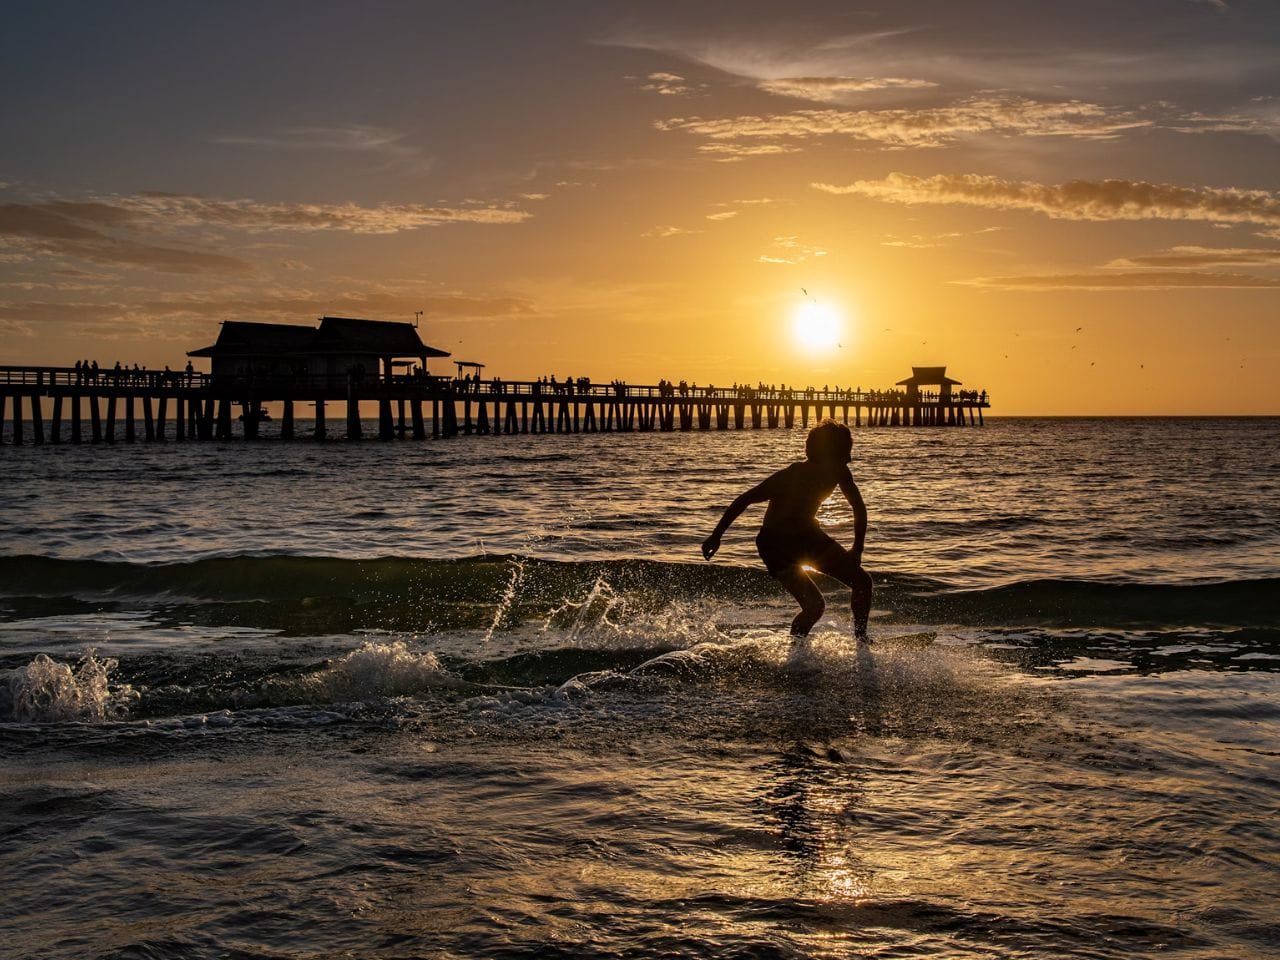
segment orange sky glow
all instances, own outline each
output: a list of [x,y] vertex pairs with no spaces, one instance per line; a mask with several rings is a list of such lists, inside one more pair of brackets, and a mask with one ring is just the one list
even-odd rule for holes
[[[78,359],[178,367],[228,319],[312,323],[323,314],[410,321],[422,310],[422,339],[509,381],[548,375],[609,380],[887,387],[917,365],[943,365],[968,388],[990,391],[994,414],[1280,414],[1280,42],[1280,9],[1261,3],[1172,0],[1072,4],[1070,10],[996,0],[980,3],[870,2],[763,4],[483,3],[448,10],[421,4],[124,5],[50,4],[13,15],[1,41],[7,148],[0,160],[0,363],[69,365]],[[828,340],[797,335],[795,317],[809,303],[837,318]]]

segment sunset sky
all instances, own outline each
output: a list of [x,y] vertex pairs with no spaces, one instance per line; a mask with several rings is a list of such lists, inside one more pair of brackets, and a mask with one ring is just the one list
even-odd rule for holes
[[[1272,0],[973,0],[844,0],[840,2],[72,3],[6,2],[0,40],[0,364],[69,364],[80,358],[181,367],[186,351],[213,342],[221,319],[311,323],[324,314],[411,321],[421,309],[423,339],[506,379],[556,376],[885,387],[917,365],[943,365],[968,388],[990,390],[996,414],[1280,414],[1280,4]],[[808,303],[836,316],[834,342],[815,347],[795,334],[793,318]]]

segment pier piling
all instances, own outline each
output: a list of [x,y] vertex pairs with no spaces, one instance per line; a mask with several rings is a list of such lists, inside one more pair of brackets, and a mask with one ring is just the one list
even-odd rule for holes
[[63,397],[61,394],[54,395],[54,399],[50,431],[50,439],[52,444],[61,444],[62,409]]

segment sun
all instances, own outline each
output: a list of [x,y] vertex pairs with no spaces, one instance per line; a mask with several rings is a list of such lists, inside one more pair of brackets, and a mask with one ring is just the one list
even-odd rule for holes
[[792,333],[797,343],[802,347],[809,350],[823,350],[832,348],[837,346],[842,334],[842,324],[839,310],[831,305],[811,300],[806,300],[797,307],[792,317]]

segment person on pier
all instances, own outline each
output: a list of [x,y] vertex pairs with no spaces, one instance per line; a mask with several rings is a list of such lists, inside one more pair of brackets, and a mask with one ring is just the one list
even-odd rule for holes
[[[733,500],[702,547],[703,558],[710,560],[717,553],[726,530],[751,504],[768,503],[756,542],[758,552],[771,576],[778,580],[802,606],[791,625],[792,637],[805,637],[822,615],[826,606],[821,593],[804,568],[808,567],[822,572],[850,586],[855,640],[869,642],[867,632],[872,592],[871,576],[861,567],[868,517],[866,505],[847,465],[851,462],[852,436],[848,427],[828,418],[813,427],[806,440],[806,459],[784,468]],[[852,509],[855,521],[853,546],[848,551],[821,529],[816,516],[820,506],[838,487]]]

